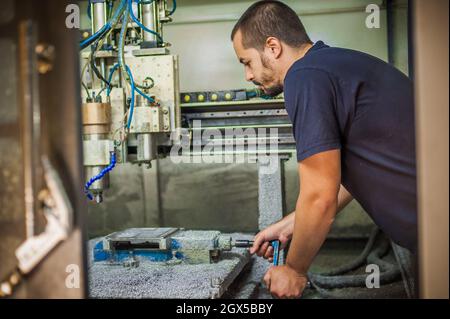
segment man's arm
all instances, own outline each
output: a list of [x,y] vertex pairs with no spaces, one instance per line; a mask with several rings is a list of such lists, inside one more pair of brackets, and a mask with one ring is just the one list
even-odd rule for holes
[[[255,253],[259,256],[268,259],[271,263],[273,254],[273,249],[269,241],[272,240],[277,239],[281,241],[281,248],[285,247],[287,243],[291,240],[294,229],[295,215],[295,211],[285,216],[282,220],[281,220],[258,233],[255,237],[253,246],[250,250],[250,253]],[[353,199],[352,195],[348,192],[341,183],[339,190],[338,196],[337,213],[341,212]]]
[[[300,193],[297,203],[296,208],[294,230],[286,263],[299,274],[306,275],[308,269],[326,237],[334,220],[338,207],[338,195],[340,188],[340,150],[332,150],[319,153],[308,158],[299,163]],[[348,204],[348,196],[345,197]]]

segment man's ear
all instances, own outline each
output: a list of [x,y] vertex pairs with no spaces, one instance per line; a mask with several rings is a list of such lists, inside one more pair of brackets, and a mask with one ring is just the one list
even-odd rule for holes
[[270,54],[276,59],[278,59],[280,56],[282,52],[282,46],[280,40],[274,37],[269,37],[266,39],[265,48],[268,51],[266,52]]

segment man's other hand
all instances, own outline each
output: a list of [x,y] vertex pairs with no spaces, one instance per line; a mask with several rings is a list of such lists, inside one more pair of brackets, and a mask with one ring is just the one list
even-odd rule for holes
[[300,274],[298,273],[287,265],[283,265],[281,266],[274,266],[269,269],[264,277],[264,281],[268,289],[272,295],[277,298],[300,298],[306,286],[308,281],[306,275]]

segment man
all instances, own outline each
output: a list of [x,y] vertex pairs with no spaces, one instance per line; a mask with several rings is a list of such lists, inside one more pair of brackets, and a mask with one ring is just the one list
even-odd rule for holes
[[250,252],[271,259],[273,253],[269,241],[279,239],[284,247],[290,239],[291,243],[285,265],[272,267],[263,278],[272,294],[277,297],[293,298],[301,296],[307,282],[306,274],[314,258],[325,239],[336,214],[354,198],[358,201],[382,230],[396,243],[414,252],[416,248],[416,185],[413,94],[411,81],[392,66],[370,55],[351,50],[330,47],[321,41],[312,43],[296,13],[286,5],[277,1],[261,1],[252,5],[242,16],[232,31],[233,46],[240,62],[244,65],[246,79],[254,83],[264,90],[266,94],[275,96],[284,91],[286,109],[293,126],[297,154],[300,189],[295,211],[280,221],[257,234]]

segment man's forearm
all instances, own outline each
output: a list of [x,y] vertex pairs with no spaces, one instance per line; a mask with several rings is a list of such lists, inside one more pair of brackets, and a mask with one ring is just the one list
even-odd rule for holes
[[[339,190],[338,197],[338,202],[336,212],[338,213],[344,209],[353,199],[353,197],[341,183]],[[293,212],[287,215],[282,219],[286,221],[286,223],[294,223],[295,219],[295,211],[293,211]]]
[[328,200],[305,198],[300,196],[295,215],[295,219],[294,230],[290,248],[286,263],[299,273],[306,274],[306,273],[314,258],[324,241],[329,231],[337,210],[337,198],[334,200]]

